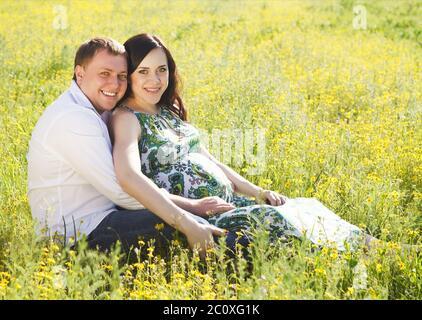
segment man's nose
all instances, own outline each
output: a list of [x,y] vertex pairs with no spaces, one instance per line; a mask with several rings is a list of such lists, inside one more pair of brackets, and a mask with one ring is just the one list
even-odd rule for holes
[[113,88],[118,88],[120,84],[120,82],[118,76],[113,76],[109,78],[109,84],[113,86]]

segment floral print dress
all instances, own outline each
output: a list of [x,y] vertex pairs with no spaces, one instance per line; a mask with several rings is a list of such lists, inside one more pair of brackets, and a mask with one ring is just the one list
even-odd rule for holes
[[345,243],[349,243],[353,247],[361,239],[362,233],[360,229],[343,220],[314,198],[304,198],[288,199],[283,206],[272,206],[258,203],[254,200],[235,193],[231,182],[216,164],[200,152],[200,135],[198,130],[188,123],[183,121],[175,115],[166,107],[161,107],[158,114],[152,115],[134,111],[141,128],[141,136],[139,142],[139,147],[142,172],[158,186],[165,189],[170,193],[188,198],[197,199],[210,196],[217,196],[234,205],[236,209],[208,218],[209,223],[231,231],[249,231],[252,226],[263,226],[269,230],[271,240],[279,239],[287,241],[291,237],[306,238],[319,246],[333,246],[340,250],[345,250]]

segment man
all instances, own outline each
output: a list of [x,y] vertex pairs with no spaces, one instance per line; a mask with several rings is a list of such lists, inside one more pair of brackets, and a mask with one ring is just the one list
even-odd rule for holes
[[[146,201],[153,213],[121,189],[115,175],[111,151],[112,147],[105,121],[109,113],[123,96],[127,87],[127,61],[124,47],[114,40],[107,38],[94,38],[82,44],[76,53],[74,75],[71,87],[46,109],[34,128],[29,146],[28,159],[28,195],[32,214],[37,223],[37,233],[41,235],[62,236],[67,240],[78,239],[84,235],[88,236],[88,246],[107,249],[120,239],[124,250],[128,251],[131,246],[136,246],[141,235],[145,239],[162,238],[154,227],[158,224],[165,222],[164,229],[160,232],[167,239],[173,237],[173,227],[185,234],[190,245],[195,246],[202,252],[212,243],[212,235],[217,236],[222,235],[224,231],[189,213],[181,208],[196,212],[207,211],[217,206],[221,207],[221,201],[194,201],[171,195],[157,188],[154,184],[143,186],[146,194],[154,194],[154,201]],[[230,205],[223,205],[223,210],[230,210]],[[117,210],[115,205],[131,210]]]

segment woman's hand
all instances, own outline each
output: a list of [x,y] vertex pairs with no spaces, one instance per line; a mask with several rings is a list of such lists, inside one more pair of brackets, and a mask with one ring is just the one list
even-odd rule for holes
[[181,230],[185,235],[188,241],[189,245],[192,249],[197,249],[202,260],[205,257],[207,249],[211,248],[215,245],[214,241],[213,236],[221,236],[226,235],[228,231],[224,229],[219,228],[210,224],[203,224],[199,223],[193,219],[185,216],[184,220],[181,224]]
[[216,196],[211,196],[213,197],[208,197],[200,199],[190,199],[191,207],[189,211],[192,213],[202,217],[208,217],[231,210],[235,209],[235,206],[231,204]]
[[255,197],[258,202],[269,204],[273,206],[280,206],[284,204],[288,198],[287,197],[276,192],[275,191],[267,190],[260,188],[256,194]]

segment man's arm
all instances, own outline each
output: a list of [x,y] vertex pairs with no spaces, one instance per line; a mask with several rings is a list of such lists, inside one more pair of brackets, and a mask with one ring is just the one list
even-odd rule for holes
[[122,190],[121,186],[118,183],[114,169],[111,151],[107,141],[103,134],[102,128],[95,115],[88,114],[93,111],[79,109],[73,112],[68,113],[61,119],[55,123],[54,130],[50,130],[50,136],[53,131],[56,136],[47,137],[51,143],[52,151],[57,154],[74,169],[74,171],[101,193],[114,203],[126,209],[134,210],[144,208],[139,202]]
[[199,199],[190,199],[168,193],[166,189],[160,189],[164,192],[167,193],[167,197],[174,203],[179,207],[185,210],[202,217],[209,217],[213,215],[221,213],[235,209],[235,206],[231,204],[216,196],[212,196]]

